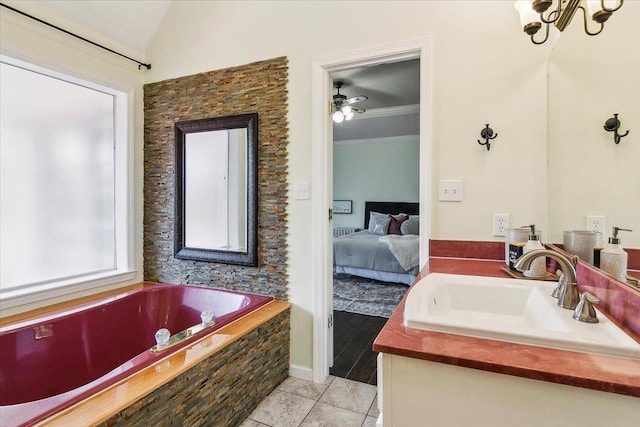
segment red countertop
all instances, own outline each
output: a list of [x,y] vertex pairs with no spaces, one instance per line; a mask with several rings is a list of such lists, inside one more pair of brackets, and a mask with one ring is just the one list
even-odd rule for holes
[[[544,381],[633,396],[640,397],[640,361],[518,344],[408,328],[403,325],[404,306],[407,293],[376,339],[373,345],[374,351],[460,366]],[[431,258],[416,280],[432,272],[500,277],[510,277],[500,269],[503,261],[478,260],[451,258]],[[636,339],[640,337],[632,335]]]

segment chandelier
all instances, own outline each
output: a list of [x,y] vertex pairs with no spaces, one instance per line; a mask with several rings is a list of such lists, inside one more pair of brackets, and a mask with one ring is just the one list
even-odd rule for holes
[[[599,34],[604,29],[604,24],[612,14],[622,6],[624,0],[516,0],[514,7],[519,12],[521,24],[525,33],[531,36],[531,41],[535,44],[542,44],[547,41],[549,34],[549,27],[551,23],[562,32],[569,24],[578,10],[582,10],[585,33],[591,36]],[[534,35],[541,29],[545,23],[545,34],[544,39],[539,41],[534,39]],[[587,15],[599,26],[593,32],[589,28]]]

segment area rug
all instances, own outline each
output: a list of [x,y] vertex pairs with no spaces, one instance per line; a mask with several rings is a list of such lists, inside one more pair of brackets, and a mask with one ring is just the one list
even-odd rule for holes
[[402,284],[384,282],[371,279],[362,278],[345,274],[334,274],[333,293],[333,309],[337,311],[343,311],[360,314],[389,318],[406,292],[409,288],[409,286]]

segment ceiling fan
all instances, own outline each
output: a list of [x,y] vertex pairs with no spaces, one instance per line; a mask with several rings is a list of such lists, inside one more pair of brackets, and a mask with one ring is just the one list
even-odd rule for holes
[[349,120],[354,117],[354,113],[364,113],[366,110],[362,108],[351,105],[368,99],[368,96],[361,95],[348,98],[344,95],[340,94],[340,90],[343,85],[343,81],[337,81],[333,84],[337,90],[337,94],[333,95],[333,112],[332,116],[335,123],[341,123],[344,119]]

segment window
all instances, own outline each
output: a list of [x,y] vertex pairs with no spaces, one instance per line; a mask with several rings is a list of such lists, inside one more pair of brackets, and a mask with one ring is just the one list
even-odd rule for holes
[[22,295],[63,288],[71,292],[89,287],[98,279],[100,285],[127,279],[117,276],[129,272],[128,213],[128,94],[2,56],[0,66],[0,277],[0,296],[1,300]]

